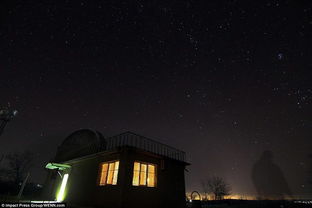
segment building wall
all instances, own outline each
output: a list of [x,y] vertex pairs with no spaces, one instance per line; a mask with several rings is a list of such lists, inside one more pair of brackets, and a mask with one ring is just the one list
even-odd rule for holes
[[[89,159],[70,164],[72,165],[67,188],[68,192],[65,201],[73,205],[88,205],[99,206],[104,205],[109,208],[112,207],[120,207],[121,188],[119,181],[116,186],[109,185],[105,186],[99,186],[99,172],[101,163],[107,161],[119,160],[121,154],[117,153],[110,154],[100,155],[94,158]],[[119,176],[118,181],[120,177]]]
[[[143,152],[137,149],[124,147],[117,152],[108,154],[99,155],[92,158],[69,163],[72,167],[70,173],[67,187],[67,191],[65,200],[69,205],[90,206],[110,208],[129,208],[133,207],[138,208],[158,208],[162,207],[179,208],[185,207],[185,190],[184,173],[185,163],[163,158],[150,153]],[[133,168],[134,161],[152,163],[157,165],[157,187],[152,187],[132,186]],[[101,162],[120,160],[117,185],[113,185],[99,186],[99,170]]]
[[[128,158],[126,166],[126,169],[130,171],[126,175],[126,181],[125,185],[123,189],[126,193],[124,196],[124,204],[129,206],[123,206],[126,207],[133,207],[144,208],[149,207],[153,208],[162,207],[175,208],[185,207],[185,189],[184,172],[185,164],[181,163],[177,161],[160,157],[150,154],[145,154],[135,149],[130,148],[123,154]],[[132,186],[133,169],[133,165],[134,161],[140,161],[145,162],[152,163],[157,165],[157,187],[150,187]]]

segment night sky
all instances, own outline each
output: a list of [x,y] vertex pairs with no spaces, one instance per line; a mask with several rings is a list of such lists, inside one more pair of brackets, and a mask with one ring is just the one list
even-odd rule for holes
[[73,131],[82,128],[97,129],[106,137],[129,130],[186,151],[191,165],[186,173],[186,191],[201,190],[200,181],[210,175],[222,176],[231,184],[233,193],[246,196],[257,194],[251,179],[252,167],[265,149],[274,152],[274,160],[283,172],[294,195],[304,197],[312,194],[307,181],[310,162],[308,156],[312,151],[312,7],[311,1],[284,0],[242,1],[231,0],[227,1],[213,0],[206,1],[184,0],[165,1],[147,0],[120,1],[34,0],[23,1],[11,0],[0,2],[0,105],[5,106],[9,105],[20,112],[9,124],[0,139],[0,152],[5,153],[29,149],[37,154],[37,160],[30,180],[44,182],[44,163],[54,156],[58,144]]

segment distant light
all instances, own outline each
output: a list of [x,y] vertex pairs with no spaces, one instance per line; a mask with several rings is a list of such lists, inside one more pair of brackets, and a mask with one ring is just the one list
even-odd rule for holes
[[18,112],[17,110],[14,110],[12,114],[14,115],[12,116],[16,116]]
[[284,54],[282,53],[278,53],[277,56],[278,60],[282,60],[284,58]]
[[189,202],[192,202],[192,199],[190,199]]

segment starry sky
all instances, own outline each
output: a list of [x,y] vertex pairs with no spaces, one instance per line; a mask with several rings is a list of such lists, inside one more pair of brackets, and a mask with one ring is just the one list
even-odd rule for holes
[[56,1],[52,0],[12,0],[0,2],[0,105],[5,106],[9,105],[20,112],[9,124],[0,139],[0,152],[7,153],[28,149],[36,153],[36,163],[33,168],[32,180],[42,182],[44,177],[43,164],[54,156],[57,145],[73,131],[82,128],[95,129],[109,136],[129,130],[184,150],[188,155],[188,161],[192,164],[186,173],[186,191],[201,190],[200,181],[211,175],[223,176],[231,185],[233,193],[246,196],[257,194],[251,179],[251,168],[265,149],[274,152],[274,160],[283,172],[294,195],[301,197],[312,196],[312,191],[307,182],[311,162],[308,157],[312,152],[312,4],[308,1],[284,0],[243,1],[233,0],[226,1],[214,0],[209,1],[179,0],[166,1],[148,0],[79,1],[75,0]]

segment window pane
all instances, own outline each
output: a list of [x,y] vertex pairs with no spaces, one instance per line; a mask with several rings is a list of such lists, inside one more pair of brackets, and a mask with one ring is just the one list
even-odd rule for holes
[[114,164],[116,163],[109,163],[109,167],[107,180],[107,184],[112,184],[113,178],[114,168]]
[[115,170],[117,170],[119,169],[119,161],[116,161],[115,164],[115,168],[114,166]]
[[147,186],[150,187],[155,187],[155,174],[151,173],[148,173]]
[[146,185],[146,179],[147,169],[147,165],[145,164],[141,164],[140,177],[140,185]]
[[113,183],[111,184],[116,185],[117,183],[118,175],[119,165],[119,161],[116,161],[115,164],[113,178]]
[[155,173],[155,165],[153,165],[149,164],[148,167],[148,172],[151,173]]
[[148,165],[148,171],[147,186],[150,187],[155,187],[155,165]]
[[136,162],[134,163],[133,174],[133,183],[132,181],[133,186],[138,186],[139,184],[139,177],[140,167],[140,163]]
[[136,162],[134,162],[134,170],[139,171],[140,171],[140,163]]
[[100,185],[104,185],[106,184],[106,180],[108,168],[108,163],[104,163],[103,165],[102,163],[101,174],[100,181]]

